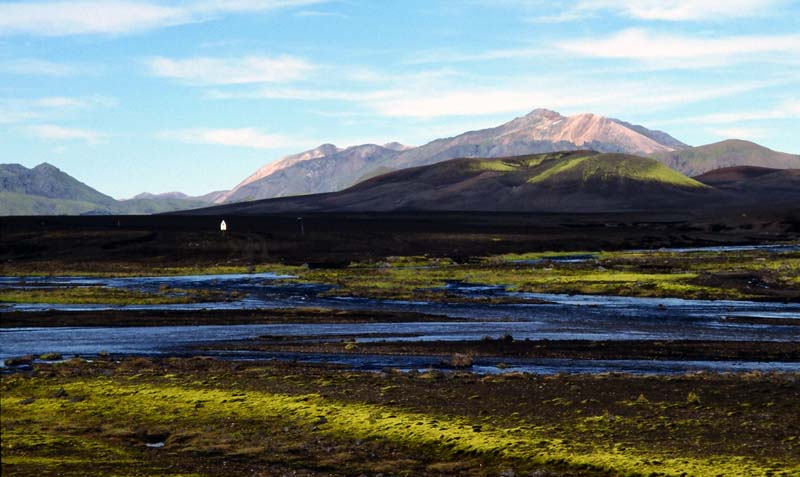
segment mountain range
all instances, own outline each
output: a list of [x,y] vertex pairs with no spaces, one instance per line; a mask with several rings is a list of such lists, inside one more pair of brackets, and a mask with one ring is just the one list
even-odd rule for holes
[[656,160],[620,153],[601,153],[589,150],[582,150],[488,159],[466,158],[448,160],[431,165],[412,167],[378,176],[339,192],[280,198],[224,205],[195,211],[200,214],[247,214],[343,211],[446,210],[451,211],[557,211],[586,212],[662,208],[707,198],[712,195],[712,188],[668,168]]
[[424,211],[562,212],[567,213],[618,212],[689,211],[704,208],[724,208],[771,204],[800,204],[800,170],[783,170],[741,167],[710,172],[693,179],[669,168],[657,160],[623,153],[599,153],[590,149],[488,159],[463,158],[399,170],[364,181],[343,191],[229,204],[187,212],[191,214],[231,215],[254,215],[280,213],[333,212]]
[[215,204],[338,191],[375,176],[400,169],[436,163],[455,158],[488,158],[587,149],[610,153],[625,153],[654,158],[677,171],[689,176],[701,174],[717,168],[744,165],[780,168],[800,168],[800,156],[777,152],[747,141],[733,140],[693,148],[664,132],[593,114],[580,114],[567,117],[547,109],[536,109],[530,113],[493,128],[467,132],[453,137],[437,139],[419,147],[390,147],[371,144],[342,149],[330,144],[290,156],[261,168],[227,194],[220,196]]
[[488,158],[570,150],[590,149],[600,152],[617,152],[643,155],[669,152],[688,146],[665,133],[592,114],[583,114],[567,117],[546,109],[536,109],[530,113],[494,128],[467,132],[454,137],[437,139],[419,147],[391,147],[370,144],[341,149],[329,144],[286,158],[262,168],[233,189],[230,194],[219,198],[216,203],[233,202],[337,191],[379,174],[406,168],[431,164],[455,158],[484,157]]
[[214,197],[204,198],[193,198],[180,193],[171,193],[159,195],[141,194],[131,199],[120,201],[101,193],[67,174],[47,162],[30,169],[18,164],[0,164],[0,215],[70,215],[93,214],[148,214],[196,208],[210,205]]
[[[744,166],[778,169],[800,169],[800,156],[778,152],[748,141],[730,140],[693,148],[664,132],[593,114],[567,116],[545,109],[538,109],[494,128],[466,132],[453,137],[437,139],[416,148],[397,143],[360,145],[344,148],[327,144],[266,164],[230,190],[212,192],[195,198],[178,192],[159,194],[141,194],[129,200],[118,201],[83,184],[48,164],[29,169],[17,164],[0,165],[0,215],[36,214],[95,214],[154,213],[275,198],[336,192],[393,172],[463,158],[500,158],[566,151],[590,151],[612,155],[599,157],[604,160],[618,160],[619,154],[652,158],[684,176],[697,176],[717,169]],[[548,200],[536,192],[537,202]]]

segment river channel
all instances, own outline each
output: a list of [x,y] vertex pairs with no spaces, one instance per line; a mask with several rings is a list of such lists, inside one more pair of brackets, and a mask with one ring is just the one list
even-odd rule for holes
[[[286,282],[285,276],[269,273],[258,274],[116,278],[60,277],[0,277],[0,288],[18,287],[45,288],[75,286],[101,286],[152,291],[164,286],[183,289],[196,288],[243,292],[247,296],[237,301],[216,303],[114,306],[106,305],[59,305],[43,303],[6,305],[1,311],[137,309],[209,309],[213,310],[314,307],[351,310],[406,311],[447,316],[458,321],[414,323],[325,324],[293,324],[205,326],[34,328],[7,328],[0,330],[0,360],[22,355],[57,352],[66,356],[94,356],[102,352],[114,355],[192,355],[196,346],[238,340],[253,339],[263,335],[290,336],[356,335],[361,340],[479,340],[485,337],[497,338],[509,334],[516,339],[547,340],[655,340],[800,341],[800,327],[781,325],[780,319],[800,320],[800,304],[736,301],[717,301],[523,293],[510,292],[503,287],[450,282],[446,285],[450,293],[470,297],[505,297],[542,300],[547,304],[440,303],[329,296],[330,286]],[[577,372],[674,373],[692,371],[800,371],[800,363],[713,361],[667,361],[531,359],[503,360],[503,370],[496,366],[502,360],[482,357],[474,362],[473,371],[486,373],[516,371],[544,373]],[[424,369],[441,365],[441,357],[429,356],[353,355],[210,351],[204,349],[202,354],[234,359],[281,359],[335,363],[358,369]],[[563,260],[580,260],[586,257],[577,255]],[[731,317],[747,317],[747,320],[730,320]],[[770,319],[759,324],[759,318]]]

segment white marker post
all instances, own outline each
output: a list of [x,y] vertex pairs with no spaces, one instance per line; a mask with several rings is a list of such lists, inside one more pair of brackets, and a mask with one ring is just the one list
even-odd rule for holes
[[220,230],[222,235],[225,235],[227,230],[227,225],[225,221],[226,220],[222,220],[220,224]]

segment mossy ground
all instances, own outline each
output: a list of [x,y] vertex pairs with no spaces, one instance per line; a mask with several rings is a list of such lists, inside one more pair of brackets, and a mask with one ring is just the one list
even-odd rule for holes
[[169,266],[120,261],[106,262],[96,262],[75,266],[66,266],[60,262],[39,261],[34,264],[28,264],[23,268],[7,267],[3,272],[3,276],[36,277],[66,276],[119,278],[130,277],[209,275],[260,273],[292,274],[304,267],[286,265],[279,263],[266,263],[255,265],[224,265],[216,264]]
[[156,292],[145,292],[128,289],[91,286],[89,287],[17,288],[0,290],[0,303],[38,303],[61,304],[92,304],[125,305],[139,304],[143,305],[164,304],[178,304],[223,301],[241,298],[241,294],[234,292],[195,289],[189,290],[169,288],[165,287]]
[[716,252],[679,253],[675,252],[597,252],[594,258],[575,263],[556,260],[561,255],[581,255],[575,252],[554,253],[513,254],[484,258],[474,263],[458,264],[433,261],[426,264],[423,258],[407,259],[398,263],[390,261],[377,264],[359,264],[343,269],[298,270],[297,274],[301,280],[336,285],[331,294],[348,294],[369,297],[445,300],[452,299],[445,290],[435,290],[450,281],[461,281],[475,284],[502,285],[513,291],[545,293],[593,294],[646,297],[667,297],[701,299],[753,299],[800,300],[800,252],[777,253],[761,250],[734,253]]
[[[512,469],[516,475],[720,475],[787,476],[800,474],[800,423],[796,408],[800,385],[796,375],[701,375],[661,378],[620,376],[537,376],[519,375],[484,377],[467,374],[354,373],[333,368],[274,363],[231,363],[199,358],[155,360],[136,358],[116,362],[109,360],[41,365],[31,374],[2,376],[2,475],[464,475],[499,475]],[[150,448],[145,444],[162,443],[162,448]]]
[[[740,252],[701,252],[683,253],[663,251],[639,252],[568,252],[512,254],[476,258],[465,263],[456,263],[452,259],[417,256],[388,258],[379,262],[355,262],[344,268],[314,268],[267,263],[248,267],[209,266],[145,269],[120,265],[114,275],[176,275],[273,272],[293,276],[284,280],[334,285],[329,294],[375,298],[441,301],[465,301],[464,297],[443,288],[448,281],[504,286],[513,291],[540,293],[593,294],[665,298],[800,301],[800,252],[775,253],[766,249]],[[169,289],[153,294],[89,287],[72,289],[12,290],[0,291],[0,301],[14,302],[85,303],[131,304],[136,303],[177,303],[220,299],[215,294],[192,291],[182,294]],[[107,276],[102,270],[68,270],[63,275]],[[559,261],[559,256],[584,254],[591,257],[581,262]]]

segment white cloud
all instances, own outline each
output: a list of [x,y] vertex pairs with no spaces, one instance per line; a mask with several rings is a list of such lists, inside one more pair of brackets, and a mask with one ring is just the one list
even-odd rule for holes
[[629,29],[601,38],[589,38],[562,42],[558,45],[563,51],[587,57],[633,60],[656,64],[666,62],[676,66],[689,64],[694,67],[709,65],[717,65],[739,60],[750,59],[764,60],[766,55],[780,55],[784,60],[787,55],[800,58],[800,34],[731,36],[718,38],[704,38],[657,33],[638,28]]
[[117,100],[111,97],[98,95],[93,96],[79,97],[70,97],[56,96],[39,98],[30,102],[33,105],[44,108],[55,109],[85,109],[97,107],[113,107],[117,105]]
[[161,57],[157,57],[148,61],[151,73],[156,76],[174,79],[197,85],[219,85],[261,83],[278,83],[301,79],[315,67],[301,58],[284,55],[275,57],[261,56],[250,56],[239,58],[225,58],[197,57],[185,59],[173,59]]
[[40,114],[34,111],[24,110],[17,110],[6,107],[0,101],[0,124],[12,124],[40,118]]
[[83,141],[90,145],[94,145],[102,142],[108,138],[108,134],[93,130],[66,127],[50,124],[38,125],[25,128],[26,133],[38,138],[48,140],[78,140]]
[[580,11],[603,10],[612,10],[628,17],[645,20],[682,21],[715,20],[727,18],[736,18],[762,15],[773,7],[785,2],[778,0],[585,0],[578,2],[576,10]]
[[716,113],[692,117],[661,121],[660,124],[692,123],[699,124],[731,124],[747,122],[792,119],[800,119],[800,100],[794,99],[790,99],[782,102],[772,107],[767,107],[757,110],[721,113]]
[[[454,76],[461,78],[459,73],[447,69],[395,74],[380,73],[371,69],[354,67],[342,68],[322,66],[317,76],[325,78],[327,84],[334,82],[347,84],[352,87],[339,89],[306,87],[279,87],[273,86],[248,89],[213,89],[205,91],[204,96],[209,99],[269,99],[311,101],[340,101],[362,103],[397,97],[408,91],[423,89],[452,89]],[[352,83],[359,83],[355,87]]]
[[113,1],[75,1],[17,2],[0,4],[0,34],[29,34],[47,36],[57,36],[88,33],[113,34],[141,31],[163,26],[173,25],[189,21],[185,11],[178,8],[163,6],[151,2]]
[[173,140],[188,144],[206,144],[261,149],[272,149],[292,147],[298,146],[300,142],[287,136],[276,134],[268,134],[257,128],[208,129],[204,128],[195,128],[162,132],[158,136],[163,139]]
[[205,96],[210,99],[270,99],[312,101],[323,101],[328,100],[352,102],[362,102],[390,98],[400,94],[396,91],[387,90],[367,91],[360,92],[318,89],[290,88],[263,88],[252,91],[238,91],[238,92],[215,90],[208,91]]
[[589,84],[575,83],[564,79],[548,81],[538,78],[530,83],[507,85],[490,88],[456,89],[443,93],[439,91],[405,91],[391,98],[365,102],[367,106],[384,116],[395,117],[430,118],[450,116],[482,116],[504,113],[520,113],[539,107],[544,107],[576,112],[603,111],[615,114],[638,111],[642,108],[658,109],[678,107],[683,105],[740,94],[774,84],[768,81],[699,87],[645,82],[625,82],[615,81],[610,83],[596,82]]
[[0,124],[18,123],[30,120],[51,120],[79,110],[113,107],[117,105],[117,100],[112,97],[97,95],[91,96],[73,97],[55,96],[36,98],[0,98]]
[[84,100],[76,98],[66,97],[46,97],[35,100],[32,104],[47,108],[80,108],[85,107],[86,104]]
[[349,17],[344,14],[336,12],[323,11],[311,10],[303,10],[296,13],[297,16],[304,17],[310,17],[333,18],[346,19]]
[[435,50],[419,52],[415,52],[405,63],[409,64],[442,63],[476,62],[520,59],[542,57],[551,54],[550,48],[536,47],[522,47],[516,48],[498,49],[471,53],[461,52],[454,50]]
[[474,52],[467,52],[450,49],[445,49],[416,52],[404,62],[409,64],[473,62],[534,59],[541,60],[564,60],[588,58],[627,60],[636,62],[639,69],[655,70],[666,69],[692,69],[716,67],[745,62],[765,62],[787,65],[800,62],[800,33],[776,35],[750,35],[707,37],[664,33],[643,28],[630,28],[603,36],[588,36],[575,39],[556,41],[537,46],[522,46],[515,48],[505,48]]
[[0,72],[19,75],[45,76],[62,77],[75,76],[84,72],[85,68],[76,65],[29,58],[27,59],[19,59],[0,62]]
[[[560,23],[589,18],[605,12],[611,12],[620,16],[639,20],[679,22],[690,21],[716,21],[734,18],[756,17],[779,13],[778,8],[787,3],[787,0],[581,0],[572,2],[561,3],[562,10],[554,14],[540,15],[528,18],[532,23]],[[534,6],[540,11],[546,8],[553,9],[552,3],[544,5],[540,2],[530,2],[523,0],[513,2],[507,2],[531,12]]]
[[422,72],[419,77],[409,74],[396,81],[382,80],[372,88],[360,85],[342,89],[327,88],[263,87],[249,89],[211,89],[204,92],[205,98],[217,100],[243,100],[252,99],[306,101],[328,101],[352,103],[347,112],[362,117],[371,115],[376,118],[411,118],[423,120],[446,117],[486,117],[492,115],[524,113],[537,107],[546,107],[569,112],[601,112],[620,115],[639,112],[642,108],[659,109],[673,109],[686,105],[744,93],[770,87],[787,85],[787,79],[774,79],[746,82],[731,81],[721,84],[708,82],[697,84],[690,80],[677,83],[654,79],[646,80],[607,78],[598,76],[588,83],[580,76],[538,76],[513,79],[460,77],[455,82],[451,77]]
[[286,8],[314,5],[327,2],[329,0],[203,0],[191,2],[185,7],[189,10],[200,13],[243,13],[272,10]]
[[722,128],[710,129],[709,132],[718,137],[724,139],[738,139],[755,140],[770,136],[769,132],[763,128],[747,127],[730,127],[726,128]]
[[176,2],[127,0],[66,0],[58,1],[9,2],[0,4],[0,35],[28,34],[42,36],[59,36],[81,34],[126,34],[182,24],[209,20],[224,14],[264,11],[319,3],[324,0],[229,0]]
[[586,13],[578,10],[568,10],[552,15],[545,15],[529,17],[526,19],[533,23],[551,24],[569,22],[585,18],[587,15]]

